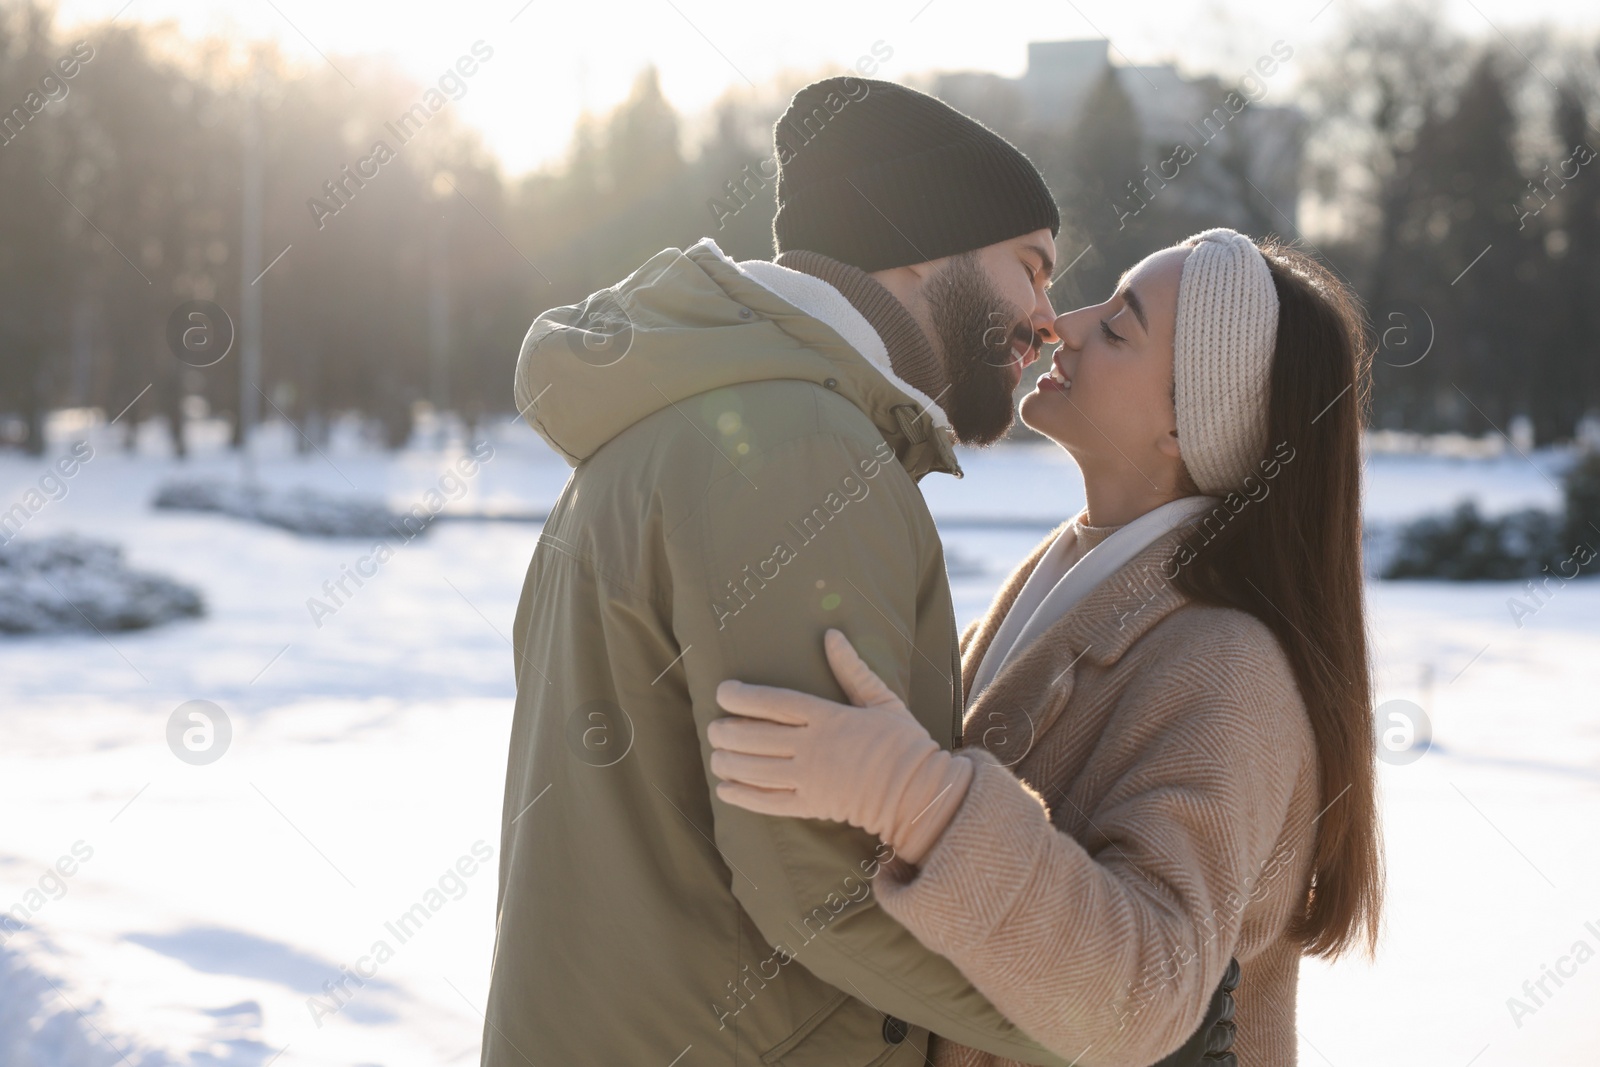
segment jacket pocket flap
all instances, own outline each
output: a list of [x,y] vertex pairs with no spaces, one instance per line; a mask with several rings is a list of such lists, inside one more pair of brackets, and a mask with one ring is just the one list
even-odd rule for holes
[[900,1042],[890,1044],[885,1035],[885,1015],[841,991],[836,997],[823,1005],[793,1033],[762,1056],[762,1063],[778,1067],[876,1067],[887,1062],[897,1053],[912,1047],[907,1063],[920,1063],[924,1057],[928,1036],[925,1030],[913,1026]]

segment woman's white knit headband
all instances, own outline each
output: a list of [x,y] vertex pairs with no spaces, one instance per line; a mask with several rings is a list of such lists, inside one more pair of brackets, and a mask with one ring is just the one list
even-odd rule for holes
[[1240,488],[1265,453],[1270,379],[1279,308],[1276,289],[1266,260],[1249,237],[1228,228],[1214,228],[1192,236],[1182,243],[1193,249],[1183,264],[1178,294],[1174,350],[1175,405],[1179,446],[1185,466],[1202,494],[1219,495]]

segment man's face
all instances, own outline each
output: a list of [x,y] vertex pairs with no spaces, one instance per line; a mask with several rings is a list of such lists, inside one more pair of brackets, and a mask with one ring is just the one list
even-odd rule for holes
[[923,291],[931,341],[944,362],[950,387],[940,400],[959,442],[978,445],[991,444],[1006,434],[1014,417],[1013,394],[1021,380],[1023,369],[1039,357],[1040,344],[1054,343],[1054,314],[1047,293],[1054,267],[1053,239],[1049,229],[1044,229],[950,258],[933,267]]

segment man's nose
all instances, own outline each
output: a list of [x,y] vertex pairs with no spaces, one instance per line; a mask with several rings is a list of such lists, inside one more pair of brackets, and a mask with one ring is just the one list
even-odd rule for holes
[[1046,344],[1053,344],[1058,342],[1060,338],[1055,329],[1057,318],[1047,295],[1041,295],[1031,320],[1031,324],[1040,342]]

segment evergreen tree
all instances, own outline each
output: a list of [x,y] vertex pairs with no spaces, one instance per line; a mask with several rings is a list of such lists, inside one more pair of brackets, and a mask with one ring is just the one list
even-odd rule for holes
[[1147,231],[1154,217],[1165,209],[1158,176],[1145,169],[1145,148],[1139,117],[1114,67],[1108,67],[1088,97],[1070,135],[1052,152],[1045,153],[1043,161],[1054,188],[1062,190],[1059,202],[1063,213],[1062,254],[1074,258],[1089,248],[1075,267],[1067,289],[1081,300],[1099,300],[1109,296],[1121,271],[1146,251]]
[[1600,292],[1600,140],[1594,137],[1583,95],[1570,83],[1559,91],[1555,111],[1557,158],[1543,167],[1521,203],[1525,210],[1548,198],[1552,221],[1546,228],[1544,250],[1549,259],[1540,291],[1549,313],[1542,317],[1548,328],[1542,339],[1543,359],[1531,410],[1539,439],[1568,437],[1588,410],[1600,411],[1600,313],[1594,297]]
[[[82,292],[76,281],[76,250],[67,235],[83,224],[61,193],[69,144],[56,112],[74,100],[75,79],[63,81],[53,65],[61,54],[51,32],[49,11],[31,4],[0,9],[0,105],[13,109],[0,116],[0,186],[7,194],[0,198],[0,413],[8,409],[22,416],[22,447],[34,454],[44,451],[44,414],[64,393],[65,375],[51,373],[53,357],[65,347],[69,314]],[[54,79],[47,87],[40,84],[46,75]]]
[[1529,387],[1542,353],[1529,328],[1528,311],[1537,276],[1542,234],[1531,227],[1519,229],[1517,204],[1526,184],[1513,148],[1518,123],[1509,102],[1507,78],[1501,72],[1502,58],[1491,50],[1478,59],[1461,90],[1454,113],[1439,124],[1436,149],[1420,159],[1422,194],[1413,205],[1430,248],[1443,315],[1435,315],[1439,330],[1437,370],[1448,372],[1448,379],[1436,388],[1455,390],[1463,402],[1462,424],[1474,433],[1491,432],[1491,425],[1505,431],[1512,416],[1528,410]]

